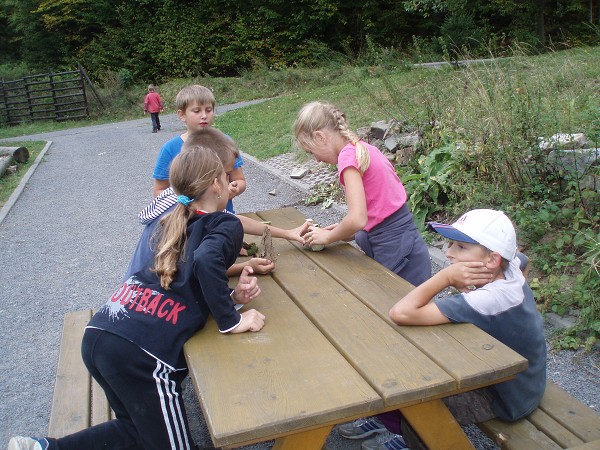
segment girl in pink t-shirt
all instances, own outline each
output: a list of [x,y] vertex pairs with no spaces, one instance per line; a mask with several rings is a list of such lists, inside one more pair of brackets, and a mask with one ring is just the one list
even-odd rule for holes
[[355,239],[360,248],[369,256],[416,286],[431,277],[431,266],[428,249],[416,227],[411,213],[406,204],[407,197],[405,189],[393,166],[377,148],[359,139],[349,128],[344,113],[329,102],[316,101],[303,106],[294,124],[295,139],[299,147],[311,154],[316,160],[337,166],[339,179],[344,189],[348,211],[342,222],[323,227],[311,227],[304,237],[308,245],[325,245],[337,241]]

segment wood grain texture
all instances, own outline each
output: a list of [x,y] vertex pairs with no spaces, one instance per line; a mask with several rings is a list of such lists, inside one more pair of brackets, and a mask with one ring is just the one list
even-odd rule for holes
[[[492,375],[508,379],[527,367],[527,360],[496,339],[471,324],[453,324],[431,327],[412,327],[395,325],[389,318],[389,310],[396,302],[412,289],[412,285],[399,277],[372,259],[364,256],[359,250],[347,244],[332,244],[320,252],[304,252],[307,257],[378,315],[398,332],[422,351],[456,380],[458,388],[463,390],[476,388],[487,384],[487,379]],[[256,214],[264,220],[270,220],[276,226],[287,228],[299,225],[304,221],[304,217],[295,208],[285,208],[277,210],[261,211]],[[288,244],[300,249],[299,244]]]
[[91,317],[91,310],[83,310],[65,314],[59,359],[48,431],[49,436],[60,437],[70,434],[90,426],[91,407],[90,405],[91,377],[81,358],[81,345],[84,329]]
[[344,417],[366,414],[383,406],[381,398],[337,351],[270,277],[261,277],[262,295],[245,308],[254,307],[266,315],[266,325],[259,333],[220,334],[212,318],[204,328],[187,342],[184,349],[191,375],[215,446],[225,446],[256,441],[287,434],[296,429],[321,428],[324,423],[342,421]]
[[578,437],[585,442],[600,440],[600,414],[577,400],[555,384],[548,382],[546,388],[545,394],[540,404],[539,408],[569,430]]
[[[512,376],[525,367],[523,358],[473,326],[399,327],[388,318],[388,310],[397,299],[412,289],[411,285],[348,244],[334,244],[319,252],[312,252],[295,243],[273,238],[273,250],[277,259],[275,272],[259,278],[262,295],[241,310],[255,308],[267,315],[265,328],[257,333],[220,335],[213,320],[185,344],[184,351],[199,400],[215,445],[228,448],[276,438],[275,449],[320,449],[327,434],[333,425],[366,415],[413,406],[417,423],[423,410],[436,419],[430,428],[441,427],[459,446],[468,441],[442,402],[437,399],[472,388],[491,384]],[[294,228],[305,220],[293,207],[244,215],[267,221],[280,228]],[[245,236],[245,242],[257,242],[261,237]],[[439,442],[436,432],[432,432],[431,443]],[[419,426],[422,432],[429,433],[425,427]]]
[[555,384],[548,382],[544,396],[539,407],[529,416],[516,422],[511,423],[498,420],[491,420],[478,425],[486,434],[501,445],[502,449],[536,449],[545,450],[568,449],[592,449],[600,450],[600,414],[577,400]]
[[429,448],[438,450],[473,449],[473,446],[459,425],[440,399],[417,405],[401,408],[401,412],[420,437],[424,444]]

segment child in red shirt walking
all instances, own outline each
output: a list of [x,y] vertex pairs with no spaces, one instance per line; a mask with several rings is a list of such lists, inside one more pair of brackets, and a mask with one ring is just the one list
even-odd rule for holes
[[161,129],[160,121],[159,117],[159,113],[163,111],[164,107],[162,100],[159,94],[157,93],[154,85],[150,84],[148,87],[148,93],[145,97],[144,104],[144,114],[149,112],[151,116],[153,131],[151,132],[155,133]]

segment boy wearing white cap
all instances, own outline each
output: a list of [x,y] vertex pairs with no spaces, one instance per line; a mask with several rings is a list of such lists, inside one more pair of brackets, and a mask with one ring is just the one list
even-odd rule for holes
[[[520,354],[528,360],[529,366],[526,371],[518,374],[515,379],[497,385],[444,399],[450,410],[461,424],[480,422],[496,417],[508,421],[515,421],[530,414],[538,405],[543,395],[546,382],[546,346],[543,329],[543,320],[536,307],[532,292],[519,268],[519,260],[516,256],[517,243],[513,224],[503,212],[487,209],[478,209],[467,212],[451,225],[439,223],[429,223],[430,228],[450,240],[447,256],[451,264],[417,287],[393,306],[388,314],[395,323],[405,325],[433,325],[451,322],[466,322],[474,324]],[[438,293],[452,285],[461,293],[430,302]],[[465,402],[465,395],[470,398]]]

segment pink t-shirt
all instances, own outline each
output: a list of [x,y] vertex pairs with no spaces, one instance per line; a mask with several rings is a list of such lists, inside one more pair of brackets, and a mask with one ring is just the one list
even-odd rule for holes
[[[405,189],[394,168],[388,159],[375,147],[365,142],[360,142],[368,149],[370,156],[370,165],[362,176],[366,200],[368,220],[364,230],[369,231],[399,209],[406,203],[407,197]],[[340,182],[345,189],[343,173],[346,168],[355,167],[358,171],[358,165],[356,157],[356,150],[354,144],[348,143],[340,152],[337,165]]]

